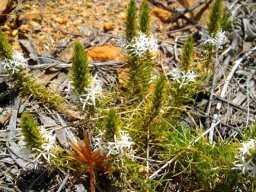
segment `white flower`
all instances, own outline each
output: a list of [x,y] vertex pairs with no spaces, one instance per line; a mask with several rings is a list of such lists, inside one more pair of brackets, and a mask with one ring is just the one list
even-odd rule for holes
[[144,33],[140,32],[139,33],[138,37],[134,38],[130,43],[126,44],[125,48],[130,51],[130,53],[134,55],[141,56],[147,51],[148,51],[152,54],[155,54],[158,50],[158,45],[157,40],[153,37],[146,37],[148,36]]
[[84,110],[86,105],[90,105],[95,106],[96,104],[96,99],[100,94],[101,96],[103,83],[102,81],[97,79],[97,74],[95,74],[95,75],[93,78],[91,83],[88,88],[85,88],[86,92],[85,94],[80,94],[82,95],[76,94],[74,94],[74,87],[72,86],[72,82],[68,82],[68,87],[64,90],[67,92],[69,100],[70,98],[71,100],[71,101],[75,102],[78,100],[80,101],[82,105],[82,109]]
[[110,155],[126,154],[130,153],[127,151],[131,151],[131,147],[134,143],[131,139],[127,132],[128,131],[120,131],[120,139],[117,138],[115,134],[114,137],[114,141],[112,142],[104,142],[102,138],[103,138],[104,133],[100,133],[97,137],[93,139],[94,147],[94,148],[98,150],[102,153],[107,153],[107,156]]
[[236,158],[236,160],[234,163],[235,169],[241,170],[241,171],[243,174],[247,174],[252,177],[255,177],[256,175],[256,165],[251,156],[251,151],[254,150],[255,150],[256,144],[256,140],[252,139],[248,140],[250,141],[244,142],[242,144],[242,148],[239,148],[240,154],[234,158]]
[[1,61],[0,60],[0,64],[1,68],[6,69],[8,71],[9,71],[14,74],[15,73],[19,71],[21,69],[22,69],[26,68],[28,64],[27,63],[27,59],[25,59],[22,53],[17,51],[14,51],[13,56],[13,58],[11,59],[6,59],[6,58]]
[[32,149],[38,152],[38,155],[36,159],[40,159],[42,157],[48,162],[50,162],[51,157],[55,157],[52,153],[53,148],[54,150],[55,145],[56,137],[53,133],[54,130],[48,131],[41,127],[40,132],[42,134],[43,138],[46,142],[42,144],[42,149]]
[[107,147],[109,152],[107,153],[112,155],[123,154],[125,149],[131,149],[131,146],[134,144],[126,131],[120,131],[120,140],[116,138],[116,134],[114,137],[114,142],[108,142],[108,147]]
[[198,75],[193,71],[189,70],[187,72],[183,71],[178,70],[180,69],[175,68],[174,70],[173,68],[173,73],[171,75],[173,80],[179,83],[180,84],[179,88],[180,88],[184,85],[189,84],[191,82],[195,82]]
[[239,148],[239,149],[243,156],[244,155],[251,155],[250,150],[255,149],[256,140],[252,139],[248,140],[250,141],[244,142],[242,143],[243,147],[241,148]]
[[91,105],[95,106],[96,104],[96,97],[100,95],[102,92],[102,90],[103,82],[99,80],[97,80],[97,74],[94,75],[96,76],[94,76],[89,88],[85,88],[87,93],[80,96],[80,101],[83,105],[83,111],[86,105]]
[[227,38],[226,39],[225,32],[223,31],[219,31],[216,35],[215,37],[211,37],[208,33],[209,32],[204,32],[206,31],[202,32],[202,36],[201,41],[203,41],[203,44],[210,44],[216,46],[217,50],[218,48],[222,48],[222,45],[226,42]]

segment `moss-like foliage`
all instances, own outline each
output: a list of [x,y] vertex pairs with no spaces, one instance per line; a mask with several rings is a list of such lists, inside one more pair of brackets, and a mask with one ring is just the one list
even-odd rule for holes
[[156,84],[155,90],[153,95],[151,107],[149,113],[152,117],[156,117],[159,113],[162,106],[166,98],[165,99],[166,94],[165,96],[166,81],[166,77],[163,75],[161,75],[157,81]]
[[119,116],[114,108],[111,108],[107,113],[103,123],[103,127],[105,131],[104,138],[107,141],[114,141],[114,136],[118,137],[119,136],[120,120],[120,116]]
[[1,60],[3,58],[12,59],[13,53],[13,52],[12,48],[4,34],[1,29],[0,27],[0,56]]
[[193,58],[194,42],[194,40],[192,36],[190,35],[185,42],[184,47],[183,45],[181,56],[180,55],[179,69],[186,72],[190,69],[192,68]]
[[74,45],[74,49],[72,63],[71,72],[72,70],[72,75],[71,80],[72,78],[72,84],[74,87],[75,91],[79,94],[87,93],[86,92],[85,88],[87,88],[90,84],[91,80],[91,76],[88,65],[88,58],[83,46],[78,40],[76,40]]
[[126,16],[125,29],[125,33],[126,39],[129,43],[135,36],[136,38],[137,33],[137,29],[136,16],[136,1],[134,0],[130,0],[130,1],[128,5]]
[[42,149],[42,145],[46,142],[44,139],[36,121],[30,113],[24,112],[21,117],[21,124],[20,124],[22,135],[27,146],[31,149],[35,148],[38,149]]
[[148,36],[150,36],[151,31],[150,22],[150,11],[148,3],[146,0],[144,0],[140,10],[140,31],[144,33]]
[[151,74],[152,66],[153,65],[151,59],[146,57],[142,58],[134,57],[130,57],[128,61],[128,63],[131,67],[130,69],[128,87],[129,97],[132,98],[135,96],[138,97],[143,98],[144,95],[145,97],[146,92],[148,89],[150,85]]
[[44,104],[45,105],[51,107],[60,111],[60,112],[64,112],[65,101],[63,97],[58,94],[55,94],[53,93],[47,88],[43,85],[36,82],[28,72],[27,70],[23,70],[18,73],[13,75],[13,78],[16,83],[16,86],[25,94],[32,95],[33,98],[38,100]]
[[208,24],[207,25],[207,29],[208,33],[211,37],[215,37],[217,33],[221,30],[222,22],[222,17],[223,13],[222,8],[223,0],[215,0],[211,12]]

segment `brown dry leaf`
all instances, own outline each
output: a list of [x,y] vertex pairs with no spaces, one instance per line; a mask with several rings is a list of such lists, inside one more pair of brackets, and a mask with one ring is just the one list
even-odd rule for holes
[[173,14],[168,11],[160,8],[155,8],[152,10],[152,14],[153,14],[157,17],[163,22],[165,22],[165,23],[170,21],[172,15]]
[[48,74],[44,74],[44,75],[40,77],[41,78],[37,80],[38,83],[44,85],[46,85],[54,78],[59,74],[59,71],[55,71],[57,72],[53,72]]
[[97,61],[123,61],[125,58],[124,54],[122,53],[121,48],[110,45],[106,45],[99,47],[95,47],[89,50],[88,51],[88,55],[92,60]]

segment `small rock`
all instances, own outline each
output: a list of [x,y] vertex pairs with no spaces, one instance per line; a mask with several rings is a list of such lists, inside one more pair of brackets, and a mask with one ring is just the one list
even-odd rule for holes
[[30,26],[28,24],[24,24],[26,25],[22,25],[20,28],[20,31],[23,33],[25,33],[30,31]]
[[92,3],[88,2],[86,2],[85,5],[87,8],[90,8],[94,5]]
[[91,29],[87,26],[86,25],[82,25],[80,28],[83,33],[87,36],[90,36],[92,33]]
[[122,53],[121,48],[110,45],[104,45],[106,46],[96,47],[93,48],[88,51],[88,55],[92,60],[97,61],[122,61],[126,58],[125,57]]
[[68,20],[66,19],[68,18],[62,18],[56,17],[54,20],[60,24],[66,24]]
[[172,14],[171,12],[170,14],[170,12],[160,8],[154,8],[152,11],[153,14],[161,20],[161,21],[166,23],[170,21]]
[[114,29],[114,24],[109,22],[108,22],[104,23],[104,24],[103,28],[105,32],[110,31]]
[[41,31],[42,26],[38,23],[34,21],[31,21],[30,23],[34,31],[37,32]]
[[14,36],[14,37],[18,34],[18,30],[16,29],[12,31],[12,36]]

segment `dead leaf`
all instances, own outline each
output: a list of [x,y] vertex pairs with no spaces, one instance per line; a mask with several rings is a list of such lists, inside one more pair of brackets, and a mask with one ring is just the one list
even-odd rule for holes
[[168,11],[160,8],[155,8],[152,10],[152,14],[153,14],[157,17],[163,22],[166,23],[170,21],[172,15],[173,14]]
[[103,27],[104,31],[110,31],[114,29],[114,23],[107,22],[103,24],[105,25]]
[[124,61],[125,57],[121,50],[121,48],[110,45],[104,45],[106,46],[96,47],[95,47],[91,49],[88,51],[88,55],[92,60],[97,61]]

